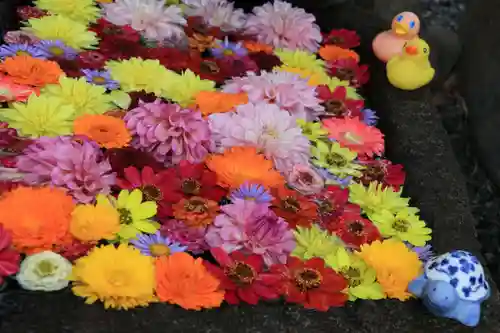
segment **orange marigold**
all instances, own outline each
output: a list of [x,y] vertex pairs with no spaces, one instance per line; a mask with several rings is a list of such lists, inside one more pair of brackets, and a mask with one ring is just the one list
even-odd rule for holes
[[272,205],[272,210],[279,216],[286,220],[292,229],[298,226],[309,227],[317,220],[317,205],[296,191],[289,189],[282,185],[281,187],[273,188],[271,192],[274,198]]
[[86,136],[96,142],[102,147],[109,149],[114,148],[121,148],[127,146],[131,140],[131,136],[124,121],[122,119],[109,115],[84,115],[74,120],[74,134]]
[[357,62],[359,62],[359,55],[354,51],[347,49],[342,48],[334,45],[326,45],[322,47],[321,47],[319,51],[319,54],[324,60],[329,61],[334,61],[342,59],[351,58],[355,60]]
[[195,196],[188,199],[183,199],[174,205],[173,206],[173,214],[176,219],[181,220],[185,224],[191,227],[203,227],[212,224],[219,211],[219,206],[217,202],[200,197]]
[[236,94],[220,92],[216,91],[202,91],[197,94],[196,99],[196,104],[203,116],[207,116],[214,113],[223,113],[231,111],[238,105],[244,104],[248,104],[248,97],[246,93],[240,93]]
[[48,84],[57,84],[59,81],[59,77],[64,74],[58,63],[53,61],[35,58],[27,55],[18,55],[20,56],[8,57],[0,64],[0,71],[4,73],[10,77],[14,83],[39,87],[42,87]]
[[274,169],[272,161],[268,160],[253,147],[233,147],[227,150],[222,154],[209,156],[206,163],[208,168],[216,173],[219,185],[225,187],[236,188],[246,183],[260,184],[268,188],[277,187],[283,185],[285,181],[282,175]]
[[40,252],[46,250],[52,250],[56,247],[69,244],[72,240],[69,231],[69,227],[71,218],[71,214],[75,206],[71,196],[66,193],[63,189],[58,188],[40,187],[42,188],[20,187],[4,194],[0,200],[0,224],[7,230],[11,232],[13,245],[18,251],[29,254]]
[[205,267],[201,258],[195,259],[188,254],[183,252],[178,252],[169,256],[161,257],[156,260],[156,292],[158,297],[162,302],[166,302],[178,305],[185,309],[192,310],[200,310],[203,308],[210,308],[219,307],[223,301],[225,292],[220,289],[220,281],[210,274]]

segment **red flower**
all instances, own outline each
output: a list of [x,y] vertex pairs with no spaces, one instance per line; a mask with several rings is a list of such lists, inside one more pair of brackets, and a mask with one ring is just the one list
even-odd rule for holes
[[26,21],[33,18],[40,18],[47,15],[47,11],[39,9],[38,7],[28,6],[22,6],[17,8],[17,13],[21,20]]
[[326,44],[335,45],[346,49],[350,49],[356,47],[360,45],[360,38],[356,32],[351,30],[342,29],[336,30],[338,29],[332,29],[328,34],[324,34],[323,42]]
[[348,298],[345,292],[348,284],[344,277],[336,273],[333,269],[326,267],[322,258],[313,258],[304,262],[295,257],[289,257],[286,265],[273,265],[270,269],[271,272],[279,274],[283,276],[283,280],[280,286],[281,293],[284,294],[287,302],[302,304],[308,309],[315,309],[319,311],[326,311],[331,307],[339,307],[345,304]]
[[226,72],[228,72],[228,77],[241,76],[248,72],[257,72],[261,69],[251,57],[246,56],[244,57],[224,57],[220,59],[218,63],[220,67],[226,69]]
[[106,56],[99,52],[95,51],[84,51],[79,54],[77,58],[77,61],[80,67],[80,68],[93,69],[100,69],[104,67],[106,62],[108,59]]
[[314,196],[313,199],[316,203],[318,207],[319,224],[325,229],[329,229],[331,224],[336,224],[339,219],[354,216],[356,217],[360,215],[361,211],[360,207],[348,202],[349,190],[333,185],[329,185],[319,194]]
[[347,89],[343,86],[339,86],[332,92],[327,85],[321,85],[316,88],[319,98],[324,101],[326,115],[341,118],[347,117],[352,118],[357,117],[361,117],[362,113],[361,112],[364,106],[364,100],[359,100],[351,99],[347,97]]
[[230,75],[227,66],[221,66],[220,61],[216,59],[212,58],[203,58],[197,54],[191,54],[191,56],[187,66],[191,71],[200,76],[201,79],[211,80],[219,83],[223,83]]
[[118,177],[124,178],[125,176],[124,170],[128,167],[132,166],[138,168],[136,169],[141,169],[147,166],[151,167],[156,173],[164,169],[163,165],[148,153],[140,151],[130,147],[125,148],[119,148],[107,149],[104,153],[106,157],[110,162],[113,171],[116,172]]
[[225,300],[230,304],[239,304],[241,300],[255,306],[261,298],[268,300],[275,299],[281,295],[278,292],[279,285],[282,279],[281,275],[263,271],[264,263],[261,256],[253,254],[246,256],[242,252],[238,251],[228,254],[220,248],[213,248],[210,252],[217,261],[220,267],[207,262],[204,263],[210,273],[216,277],[221,283],[220,287],[225,290]]
[[187,25],[184,30],[187,36],[190,37],[195,33],[202,35],[208,36],[212,36],[218,39],[224,39],[225,35],[219,27],[210,27],[205,24],[203,17],[193,16],[187,17]]
[[81,257],[85,256],[89,251],[97,245],[96,243],[92,242],[88,243],[84,243],[79,241],[75,239],[69,244],[62,245],[55,249],[55,252],[59,253],[62,256],[70,261],[74,261]]
[[298,192],[284,187],[274,188],[270,191],[274,199],[272,202],[272,210],[279,216],[286,220],[292,229],[298,226],[309,227],[317,220],[317,205],[312,201]]
[[368,65],[359,65],[355,59],[349,58],[334,60],[327,63],[327,70],[330,75],[336,77],[341,80],[345,81],[349,81],[352,86],[358,88],[363,85],[367,83],[369,79],[369,69]]
[[254,61],[261,70],[270,71],[275,67],[281,66],[282,64],[281,60],[276,55],[267,53],[262,51],[254,53],[252,53],[247,56]]
[[96,32],[100,39],[101,40],[99,46],[100,52],[112,59],[127,59],[134,56],[138,56],[141,54],[143,47],[140,43],[141,34],[129,26],[118,26],[111,23],[102,18],[89,30]]
[[327,230],[333,234],[336,234],[348,246],[357,249],[363,244],[368,244],[376,240],[381,240],[381,236],[378,229],[370,220],[363,218],[358,214],[347,213],[343,215],[330,223],[326,225]]
[[384,186],[388,186],[392,187],[395,191],[399,191],[401,186],[404,184],[406,175],[402,165],[396,164],[392,164],[390,160],[378,159],[373,160],[360,158],[360,162],[364,165],[366,169],[362,170],[362,175],[359,179],[364,185],[368,186],[371,182],[376,181]]
[[11,248],[11,236],[0,224],[0,286],[3,282],[3,277],[9,276],[18,272],[20,261],[20,254],[16,251]]
[[144,48],[142,51],[141,58],[145,59],[149,59],[158,60],[162,65],[171,70],[179,72],[189,67],[190,57],[189,53],[175,48],[165,47],[156,47],[154,48]]
[[59,64],[60,67],[65,73],[68,77],[76,78],[82,76],[80,64],[78,60],[78,58],[70,60],[62,58],[53,59]]

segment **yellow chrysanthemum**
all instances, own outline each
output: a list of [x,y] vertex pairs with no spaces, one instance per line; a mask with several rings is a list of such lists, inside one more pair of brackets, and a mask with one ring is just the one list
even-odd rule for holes
[[77,0],[79,1],[71,0],[36,0],[35,5],[39,8],[47,11],[52,14],[59,14],[67,17],[73,20],[86,24],[90,22],[96,22],[100,15],[100,9],[96,5],[95,0]]
[[289,68],[295,68],[313,73],[320,74],[325,74],[325,63],[322,59],[318,59],[315,54],[310,53],[304,50],[291,50],[279,49],[274,51],[275,55],[280,59],[284,67]]
[[362,96],[358,94],[356,89],[350,86],[350,82],[346,80],[342,81],[336,77],[329,77],[328,81],[324,84],[327,85],[331,91],[334,91],[337,87],[342,86],[346,87],[347,95],[346,95],[348,99],[362,100],[363,98]]
[[[385,210],[395,213],[408,206],[409,200],[410,199],[401,197],[401,192],[395,192],[392,187],[385,187],[377,182],[371,182],[368,187],[358,183],[352,183],[349,188],[350,190],[349,197],[349,201],[360,206],[366,214],[370,215],[378,211]],[[419,210],[412,208],[416,213]]]
[[113,106],[110,96],[106,94],[106,90],[104,87],[91,84],[87,82],[85,78],[77,78],[61,77],[59,80],[59,84],[51,85],[47,85],[42,91],[43,94],[60,98],[62,100],[67,104],[73,106],[76,111],[76,116],[81,116],[87,114],[103,114],[114,107]]
[[141,232],[153,234],[159,229],[160,225],[156,222],[150,219],[157,214],[157,204],[153,201],[147,201],[143,202],[143,194],[138,188],[131,191],[125,190],[120,191],[118,198],[101,196],[97,198],[97,204],[104,204],[109,200],[117,210],[120,215],[120,222],[121,226],[117,235],[121,241],[127,241],[135,237]]
[[134,57],[127,60],[117,61],[110,61],[105,65],[110,72],[112,79],[120,83],[121,89],[126,92],[140,91],[142,90],[160,96],[165,89],[166,85],[170,86],[171,82],[176,79],[178,75],[174,72],[170,71],[160,64],[158,60],[143,59]]
[[345,277],[349,284],[348,292],[350,301],[353,301],[359,298],[362,299],[370,299],[377,300],[385,298],[386,296],[382,289],[382,287],[376,280],[376,273],[374,269],[370,267],[358,256],[352,255],[349,251],[342,247],[334,253],[326,257],[325,262],[326,264]]
[[359,177],[363,174],[359,171],[365,168],[361,165],[354,162],[357,157],[357,153],[347,148],[341,147],[338,142],[326,142],[318,140],[315,145],[311,147],[312,163],[317,166],[326,169],[331,173],[341,178],[345,178],[349,176]]
[[408,284],[422,273],[422,264],[419,259],[417,254],[409,249],[404,243],[393,239],[382,241],[374,241],[373,243],[362,245],[360,251],[356,253],[359,256],[370,266],[375,270],[378,281],[387,295],[392,298],[396,298],[402,301],[407,300],[411,295],[407,290]]
[[305,260],[315,257],[325,258],[329,255],[337,251],[341,244],[340,240],[335,236],[329,234],[325,231],[320,229],[317,225],[313,225],[311,228],[307,228],[298,226],[293,232],[297,243],[296,247],[292,253],[292,255]]
[[377,211],[369,216],[384,237],[391,237],[399,240],[408,242],[415,246],[424,246],[431,238],[431,229],[426,227],[425,222],[418,217],[413,208],[412,210],[406,207],[394,213],[386,210]]
[[296,123],[301,127],[302,133],[305,136],[311,141],[315,141],[326,138],[328,134],[328,131],[322,127],[322,123],[320,122],[308,122],[302,118],[297,118]]
[[87,49],[94,49],[98,42],[96,34],[88,29],[86,25],[61,15],[51,15],[38,18],[28,19],[28,26],[22,29],[32,33],[37,37],[44,40],[59,40],[66,44],[66,45],[78,50]]
[[120,215],[116,209],[111,204],[101,193],[96,197],[100,198],[96,205],[87,204],[83,205],[79,205],[73,210],[70,225],[70,232],[74,238],[84,242],[89,242],[98,241],[103,239],[107,240],[111,240],[115,238],[120,229]]
[[200,77],[188,69],[181,74],[183,75],[178,75],[170,81],[163,94],[164,97],[177,103],[184,107],[186,107],[194,103],[195,99],[199,92],[204,91],[215,91],[215,82],[208,80],[201,79]]
[[26,103],[13,103],[10,108],[1,110],[0,115],[0,120],[8,123],[10,127],[17,129],[21,135],[34,138],[45,136],[55,137],[55,136],[71,134],[73,129],[73,121],[75,117],[75,110],[71,105],[67,105],[63,100],[57,97],[43,95],[39,96],[32,94],[28,99]]
[[128,309],[140,306],[146,306],[150,303],[157,301],[154,295],[155,283],[155,272],[153,259],[143,255],[133,247],[122,244],[117,247],[110,245],[94,248],[87,256],[80,258],[75,262],[72,274],[70,278],[73,282],[72,290],[75,295],[86,298],[86,304],[92,304],[99,300],[104,303],[105,308]]

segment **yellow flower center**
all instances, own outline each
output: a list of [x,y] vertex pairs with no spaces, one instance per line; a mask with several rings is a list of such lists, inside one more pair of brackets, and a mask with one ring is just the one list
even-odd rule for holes
[[110,276],[108,279],[108,281],[112,286],[117,287],[121,287],[127,284],[127,272],[119,271],[121,270],[118,270],[111,272]]
[[92,78],[93,83],[97,84],[99,84],[97,85],[106,83],[106,79],[100,76],[96,76]]
[[153,256],[158,257],[162,256],[166,256],[170,255],[170,249],[167,245],[163,244],[159,244],[157,243],[155,244],[151,244],[149,248],[152,255]]
[[343,167],[347,164],[347,160],[341,155],[337,153],[329,153],[326,157],[325,159],[327,163],[328,164],[332,166]]
[[53,46],[49,48],[49,52],[55,56],[60,56],[64,54],[64,50],[61,48],[57,46]]
[[407,232],[409,228],[409,222],[403,219],[395,219],[393,223],[392,224],[392,228],[398,232]]
[[30,54],[28,52],[20,50],[19,49],[16,53],[17,56],[30,56]]
[[233,55],[234,54],[233,50],[229,49],[225,49],[223,52],[224,55],[229,56]]
[[38,263],[38,264],[35,270],[35,274],[36,274],[40,277],[46,277],[52,275],[57,269],[59,267],[49,260],[43,260]]
[[351,267],[341,270],[341,274],[345,277],[349,284],[349,287],[356,287],[360,285],[361,283],[361,274],[359,269]]
[[120,215],[120,224],[130,224],[134,221],[133,220],[131,213],[128,209],[124,208],[118,208],[117,210]]

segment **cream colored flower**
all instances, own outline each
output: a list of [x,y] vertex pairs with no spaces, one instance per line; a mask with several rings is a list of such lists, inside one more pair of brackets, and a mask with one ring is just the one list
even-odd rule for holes
[[56,253],[49,251],[45,251],[27,257],[21,264],[17,279],[18,283],[26,290],[46,291],[55,291],[60,290],[68,286],[69,281],[69,277],[72,271],[72,264],[68,260]]

